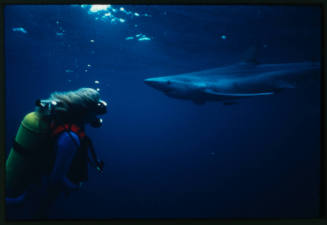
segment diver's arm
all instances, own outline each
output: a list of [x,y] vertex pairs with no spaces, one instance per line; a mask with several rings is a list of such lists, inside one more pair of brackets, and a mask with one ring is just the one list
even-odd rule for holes
[[52,172],[49,178],[52,185],[63,185],[67,188],[70,189],[74,189],[79,187],[79,185],[77,185],[71,182],[66,176],[70,168],[73,158],[77,152],[77,150],[80,146],[80,142],[78,136],[73,132],[64,132],[58,137],[56,153],[56,158]]
[[23,203],[24,200],[26,195],[26,192],[25,192],[20,195],[16,197],[5,197],[5,200],[6,204],[11,205],[15,205]]

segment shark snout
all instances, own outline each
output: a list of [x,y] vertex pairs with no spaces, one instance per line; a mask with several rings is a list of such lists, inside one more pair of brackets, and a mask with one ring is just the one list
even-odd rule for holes
[[158,83],[158,81],[154,78],[146,78],[148,79],[144,79],[144,83],[148,85],[152,86]]
[[151,87],[161,91],[163,91],[165,92],[170,90],[170,81],[163,77],[151,77],[153,78],[148,78],[144,80],[144,83]]
[[160,78],[156,77],[154,78],[148,78],[144,80],[144,83],[154,88],[161,89],[165,87],[165,82]]

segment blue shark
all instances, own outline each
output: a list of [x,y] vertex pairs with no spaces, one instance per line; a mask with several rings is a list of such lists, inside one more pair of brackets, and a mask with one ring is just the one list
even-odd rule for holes
[[162,92],[170,97],[179,99],[190,100],[197,104],[203,104],[208,101],[220,101],[227,105],[238,103],[238,100],[245,98],[261,96],[267,96],[277,94],[286,89],[296,88],[299,84],[319,77],[320,71],[320,62],[303,62],[272,64],[259,64],[255,62],[242,62],[234,64],[206,70],[173,75],[147,78],[143,81],[148,85]]

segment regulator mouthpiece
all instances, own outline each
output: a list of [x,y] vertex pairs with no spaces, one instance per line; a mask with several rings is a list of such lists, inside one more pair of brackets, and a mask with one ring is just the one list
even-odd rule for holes
[[90,125],[94,128],[99,128],[102,126],[103,120],[101,118],[97,118],[96,116],[95,120],[90,123]]

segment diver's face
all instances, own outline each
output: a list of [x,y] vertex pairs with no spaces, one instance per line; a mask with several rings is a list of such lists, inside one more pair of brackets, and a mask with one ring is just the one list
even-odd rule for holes
[[99,117],[94,113],[88,113],[85,117],[84,121],[86,124],[90,124],[92,127],[97,128],[101,127],[102,125],[102,120],[101,118],[97,118]]

